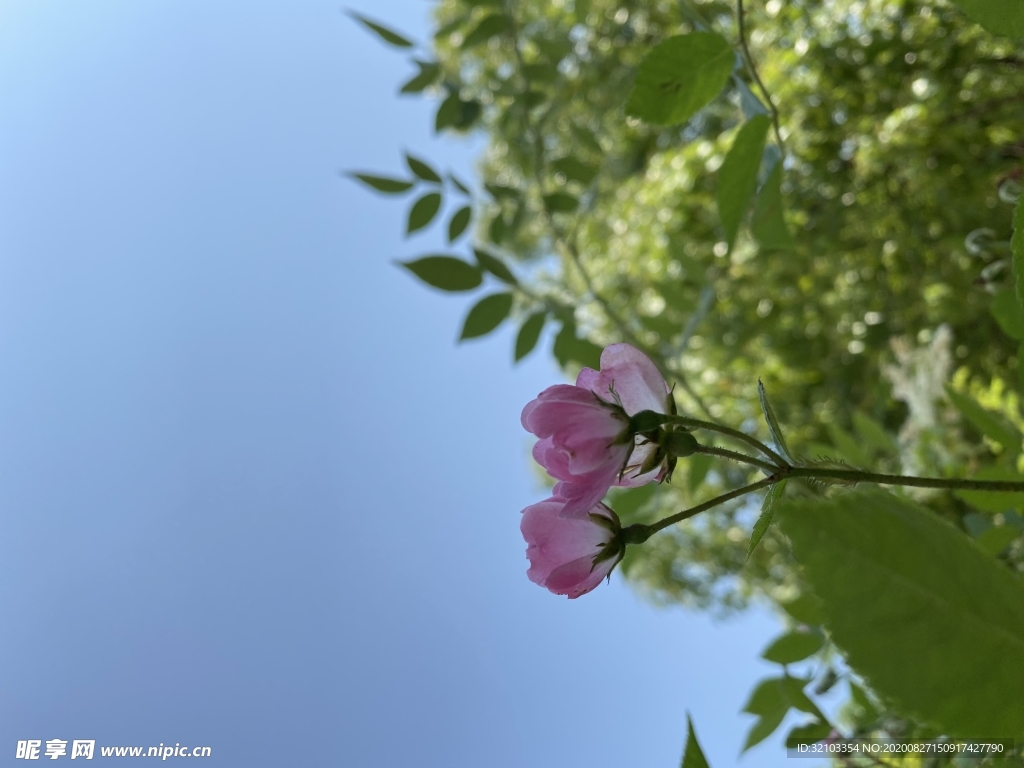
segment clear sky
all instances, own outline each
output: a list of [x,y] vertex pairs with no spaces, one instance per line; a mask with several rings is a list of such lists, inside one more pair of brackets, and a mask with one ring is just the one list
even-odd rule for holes
[[[98,745],[210,745],[209,766],[331,765],[376,768],[410,765],[462,768],[671,766],[678,764],[689,709],[712,766],[784,766],[780,734],[740,760],[739,749],[753,719],[738,712],[755,681],[775,669],[756,658],[780,626],[764,612],[722,624],[683,610],[658,610],[641,601],[619,578],[576,602],[554,596],[528,582],[518,511],[545,496],[532,474],[519,410],[560,375],[547,354],[511,366],[512,330],[461,347],[454,343],[467,300],[426,290],[391,262],[441,248],[439,234],[400,238],[408,202],[379,197],[338,175],[343,168],[399,173],[403,148],[472,176],[473,143],[431,137],[433,103],[394,95],[414,70],[403,55],[384,48],[330,2],[276,2],[4,0],[0,3],[0,542],[0,765],[13,764],[18,739],[95,739]],[[356,8],[425,40],[428,5],[422,0],[386,0]]]

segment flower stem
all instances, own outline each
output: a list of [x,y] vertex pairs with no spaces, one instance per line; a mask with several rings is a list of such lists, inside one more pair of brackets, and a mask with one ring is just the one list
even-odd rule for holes
[[760,481],[718,496],[704,503],[672,515],[652,524],[634,524],[623,529],[621,533],[623,543],[636,544],[645,542],[651,535],[683,520],[687,519],[730,500],[753,492],[771,485],[782,478],[777,475],[773,475]]
[[721,457],[759,467],[771,474],[777,472],[779,468],[774,465],[757,458],[741,453],[725,449],[712,446],[699,445],[694,449],[696,453]]
[[829,479],[848,482],[852,484],[861,482],[890,485],[953,490],[966,490],[1000,492],[1024,492],[1024,481],[973,480],[969,479],[916,477],[875,473],[858,470],[846,470],[815,467],[791,467],[779,471],[780,476],[791,477],[804,477]]
[[781,456],[766,445],[750,435],[740,431],[722,425],[682,416],[671,416],[671,422],[680,424],[696,429],[702,429],[720,433],[742,441],[755,448],[770,459],[775,465],[772,469],[785,467],[789,466],[788,462]]

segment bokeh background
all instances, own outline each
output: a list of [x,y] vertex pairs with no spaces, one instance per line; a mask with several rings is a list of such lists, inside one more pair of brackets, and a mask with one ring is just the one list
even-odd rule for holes
[[[544,497],[518,417],[523,404],[561,377],[550,358],[538,354],[513,367],[510,330],[478,343],[455,344],[465,302],[423,289],[392,262],[444,247],[436,234],[401,239],[407,204],[374,195],[341,175],[342,170],[402,171],[402,149],[433,158],[471,180],[478,144],[433,137],[431,103],[398,98],[397,87],[413,73],[332,3],[2,0],[0,12],[0,470],[0,765],[12,764],[19,739],[96,739],[98,745],[209,744],[211,766],[341,765],[371,768],[411,764],[452,767],[669,766],[679,762],[689,710],[712,766],[782,766],[784,729],[741,759],[739,751],[752,718],[739,712],[754,681],[776,671],[757,657],[780,623],[759,609],[727,622],[643,603],[619,578],[576,602],[551,595],[528,581],[518,510]],[[356,9],[425,40],[430,5],[420,0],[380,0]]]

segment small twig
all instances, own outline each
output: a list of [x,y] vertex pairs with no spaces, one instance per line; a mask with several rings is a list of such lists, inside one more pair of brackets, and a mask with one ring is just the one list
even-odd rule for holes
[[738,29],[738,34],[742,55],[749,72],[761,91],[766,101],[770,111],[775,134],[781,152],[785,157],[786,153],[785,145],[781,133],[779,113],[773,101],[770,93],[764,84],[759,75],[748,46],[746,39],[743,0],[736,0]]

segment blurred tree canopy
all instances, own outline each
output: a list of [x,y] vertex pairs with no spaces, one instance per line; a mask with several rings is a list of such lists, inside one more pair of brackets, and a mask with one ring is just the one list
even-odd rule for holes
[[[477,184],[470,186],[410,157],[408,179],[362,175],[363,180],[386,194],[416,193],[409,220],[410,234],[446,216],[453,253],[408,262],[415,275],[443,291],[471,291],[487,282],[498,288],[469,309],[462,338],[483,336],[504,322],[518,322],[517,361],[544,339],[567,372],[592,364],[604,343],[627,341],[647,352],[674,381],[681,411],[753,431],[763,430],[756,385],[763,380],[795,453],[884,471],[961,476],[1019,477],[1021,456],[1019,399],[1024,317],[1014,297],[1010,267],[1012,219],[1024,166],[1024,55],[1019,42],[991,33],[942,0],[767,0],[744,10],[721,2],[605,0],[440,0],[435,7],[436,33],[428,49],[416,50],[402,37],[376,27],[387,43],[411,50],[416,70],[401,92],[437,99],[436,130],[480,133],[488,138]],[[622,571],[650,599],[728,612],[759,598],[784,606],[794,627],[815,625],[792,606],[807,598],[786,539],[772,529],[748,560],[749,527],[757,511],[739,503],[706,514],[629,550]],[[728,41],[725,88],[688,119],[652,119],[630,101],[651,50],[675,35],[713,32]],[[907,494],[955,524],[1016,573],[1024,570],[1023,522],[1015,505],[979,494],[926,492]],[[611,502],[625,522],[650,521],[746,481],[750,473],[697,456],[681,462],[673,485],[617,493]],[[727,158],[749,141],[743,126],[767,136],[751,172],[757,195],[743,197]],[[849,718],[866,728],[896,714],[852,681]],[[785,704],[814,715],[796,692]],[[818,643],[816,652],[831,665],[836,653]],[[903,734],[927,733],[904,718]]]

